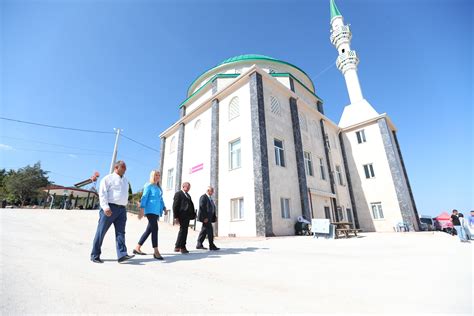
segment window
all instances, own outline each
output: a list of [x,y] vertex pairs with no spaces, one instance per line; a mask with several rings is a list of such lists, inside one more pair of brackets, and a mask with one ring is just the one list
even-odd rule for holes
[[306,175],[311,176],[315,175],[314,174],[313,170],[313,166],[312,162],[311,153],[307,152],[304,152],[304,157],[305,167]]
[[326,206],[324,208],[325,218],[327,219],[331,219],[330,212],[330,208]]
[[274,139],[274,145],[275,155],[276,165],[280,166],[285,167],[285,161],[284,154],[283,141],[276,139]]
[[176,138],[174,135],[171,139],[170,144],[170,153],[174,153],[176,149]]
[[281,107],[279,102],[278,99],[273,96],[270,96],[271,112],[274,114],[278,116],[281,116]]
[[359,144],[366,142],[366,139],[364,130],[361,130],[356,132],[357,140]]
[[347,221],[351,223],[353,223],[352,210],[350,208],[346,208],[347,217]]
[[239,98],[237,97],[233,97],[235,98],[232,98],[229,104],[229,121],[239,116],[240,115],[239,102]]
[[366,178],[368,179],[370,178],[374,178],[375,176],[373,166],[372,164],[365,164],[367,165],[363,165]]
[[316,121],[313,121],[313,128],[315,136],[318,138],[320,137],[320,123]]
[[325,142],[328,149],[332,148],[331,147],[330,141],[329,139],[329,135],[326,133],[324,137],[325,137]]
[[229,143],[229,160],[230,170],[233,170],[241,167],[241,146],[240,139],[238,139],[234,141]]
[[372,214],[374,219],[383,219],[384,217],[382,209],[382,206],[380,202],[376,203],[371,203]]
[[301,130],[305,131],[306,133],[308,128],[307,123],[306,116],[303,114],[302,113],[299,117],[300,126]]
[[290,200],[286,198],[281,198],[281,214],[282,218],[286,218],[286,219],[290,218]]
[[194,126],[194,130],[199,130],[201,124],[201,120],[199,119],[195,122]]
[[244,202],[243,198],[239,198],[235,199],[232,199],[231,202],[231,220],[240,220],[244,218]]
[[339,221],[344,221],[344,215],[342,207],[340,207],[338,206],[336,210],[337,210],[338,217]]
[[326,176],[325,171],[324,162],[323,158],[319,158],[320,170],[321,179],[324,180],[326,180]]
[[167,175],[167,183],[166,188],[169,190],[173,189],[174,173],[174,169],[172,168],[173,169],[169,169]]
[[344,184],[343,177],[342,173],[341,166],[337,165],[335,167],[337,177],[339,184],[339,185],[343,186]]

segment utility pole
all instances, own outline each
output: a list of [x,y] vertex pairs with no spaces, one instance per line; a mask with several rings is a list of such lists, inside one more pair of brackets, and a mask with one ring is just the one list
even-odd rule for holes
[[122,130],[118,128],[114,128],[114,130],[116,133],[116,137],[114,149],[111,164],[110,169],[110,173],[113,173],[114,169],[114,165],[116,161],[117,154],[118,148],[118,144],[120,133]]

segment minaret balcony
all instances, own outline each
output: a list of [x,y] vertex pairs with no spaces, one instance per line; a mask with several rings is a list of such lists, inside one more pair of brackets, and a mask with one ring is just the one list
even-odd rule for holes
[[351,38],[352,34],[350,30],[349,25],[343,25],[335,28],[331,30],[331,32],[330,39],[332,44],[338,49],[341,44],[346,43],[350,43]]
[[336,60],[336,65],[339,70],[344,74],[345,74],[345,72],[351,69],[357,69],[357,66],[359,62],[359,60],[355,51],[352,50],[345,53],[341,54],[340,54]]

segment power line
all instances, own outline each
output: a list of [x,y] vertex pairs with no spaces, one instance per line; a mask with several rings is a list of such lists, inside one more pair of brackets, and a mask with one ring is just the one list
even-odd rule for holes
[[335,66],[336,63],[334,61],[330,63],[325,69],[320,72],[315,76],[311,79],[313,79],[313,81],[317,78],[323,74],[327,71],[334,66]]
[[69,152],[59,151],[41,150],[37,149],[21,148],[15,147],[13,148],[17,150],[30,151],[40,152],[55,153],[61,154],[78,155],[97,156],[106,156],[106,154],[94,153],[79,153]]
[[[67,127],[55,126],[51,125],[32,122],[25,121],[14,119],[4,117],[0,117],[0,119],[4,120],[9,121],[32,125],[59,129],[76,131],[93,133],[108,134],[116,134],[113,132],[91,130],[72,128]],[[159,151],[151,147],[133,139],[123,134],[121,134],[121,136],[146,148],[153,151],[158,152],[160,152]]]
[[76,149],[82,150],[95,152],[102,153],[110,154],[110,152],[106,151],[101,151],[93,149],[82,148],[64,145],[51,143],[41,141],[37,140],[22,138],[8,136],[2,135],[1,134],[0,138],[7,138],[11,139],[27,141],[30,142],[43,144],[55,146],[67,148]]
[[25,121],[8,118],[4,117],[0,117],[0,119],[8,121],[11,121],[20,123],[32,125],[59,129],[76,131],[83,132],[95,133],[106,134],[114,134],[113,132],[101,131],[93,130],[81,129],[66,127],[56,126],[45,124],[38,123]]
[[159,151],[149,146],[139,142],[127,136],[122,133],[121,136],[122,136],[127,139],[140,145],[146,148],[159,153]]

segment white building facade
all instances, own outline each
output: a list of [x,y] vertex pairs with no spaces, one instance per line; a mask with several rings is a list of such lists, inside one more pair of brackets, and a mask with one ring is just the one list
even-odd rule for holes
[[339,52],[337,63],[346,78],[351,104],[346,107],[338,126],[324,115],[322,101],[316,93],[313,82],[303,70],[287,62],[261,55],[242,55],[227,59],[195,80],[188,90],[188,97],[180,106],[180,119],[161,134],[161,161],[160,166],[165,203],[171,205],[174,194],[184,182],[191,182],[191,192],[195,205],[209,184],[215,188],[214,198],[218,211],[216,231],[219,236],[268,236],[291,235],[295,233],[294,226],[299,216],[306,218],[328,218],[332,221],[348,221],[365,231],[393,231],[394,223],[403,222],[413,229],[418,230],[417,214],[396,136],[396,129],[386,114],[379,115],[362,96],[357,76],[357,57],[350,49],[350,33],[334,3],[331,1],[332,40]]

